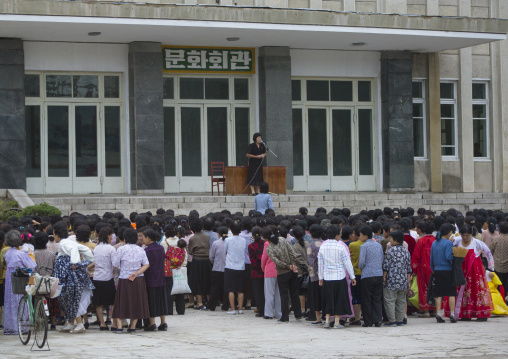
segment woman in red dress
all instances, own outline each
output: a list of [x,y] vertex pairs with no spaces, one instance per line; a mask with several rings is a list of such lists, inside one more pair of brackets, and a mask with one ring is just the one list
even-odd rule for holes
[[[482,254],[486,257],[490,270],[494,271],[494,266],[493,257],[488,247],[482,242],[473,237],[473,230],[470,225],[465,224],[460,227],[459,232],[462,237],[455,240],[454,246],[466,248],[468,252],[462,265],[462,269],[466,280],[466,284],[458,288],[458,294],[455,309],[455,318],[463,320],[470,320],[477,317],[477,321],[486,321],[490,315],[493,305],[486,276],[481,257]],[[449,308],[445,307],[445,315],[449,316]]]
[[430,317],[429,310],[435,310],[435,307],[431,307],[427,302],[427,296],[428,286],[431,274],[430,259],[431,248],[433,243],[436,239],[432,234],[434,227],[433,223],[429,221],[418,221],[417,226],[425,235],[417,240],[411,261],[413,273],[416,274],[417,278],[419,301],[419,309],[425,312],[418,316],[427,318]]

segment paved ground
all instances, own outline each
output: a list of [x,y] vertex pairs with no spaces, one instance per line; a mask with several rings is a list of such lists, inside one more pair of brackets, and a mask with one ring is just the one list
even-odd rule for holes
[[139,332],[135,334],[115,334],[108,332],[100,332],[97,327],[90,328],[86,334],[76,335],[50,332],[49,337],[50,352],[30,352],[30,345],[22,346],[18,337],[0,335],[0,358],[46,357],[57,358],[129,357],[174,358],[377,358],[508,358],[508,318],[492,318],[486,323],[466,322],[439,324],[433,319],[421,319],[410,317],[408,326],[391,328],[373,328],[351,327],[341,330],[316,328],[308,322],[291,319],[289,323],[278,324],[273,320],[266,320],[254,317],[252,310],[243,315],[229,316],[222,312],[200,312],[190,309],[185,316],[173,316],[168,319],[169,332]]

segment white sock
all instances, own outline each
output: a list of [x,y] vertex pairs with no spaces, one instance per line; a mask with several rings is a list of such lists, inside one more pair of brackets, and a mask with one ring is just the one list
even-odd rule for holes
[[439,309],[438,311],[437,309],[437,314],[438,316],[443,317],[444,313],[444,310],[443,309]]
[[80,330],[80,329],[84,328],[84,327],[83,323],[78,324],[75,328],[76,330]]

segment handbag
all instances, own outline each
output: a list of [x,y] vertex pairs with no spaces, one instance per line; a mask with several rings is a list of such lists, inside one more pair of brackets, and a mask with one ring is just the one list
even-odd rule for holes
[[309,272],[305,273],[301,276],[299,277],[299,281],[300,289],[308,289],[310,280],[310,277],[308,273]]
[[429,281],[428,289],[427,294],[427,303],[431,306],[435,306],[435,280],[434,273],[431,273],[431,275]]
[[419,294],[417,281],[417,277],[415,276],[412,281],[410,289],[408,291],[408,300],[410,304],[416,308],[419,308]]
[[172,288],[171,295],[182,294],[186,294],[191,293],[190,286],[189,288],[187,277],[187,267],[183,267],[179,269],[172,269],[173,280],[173,284]]

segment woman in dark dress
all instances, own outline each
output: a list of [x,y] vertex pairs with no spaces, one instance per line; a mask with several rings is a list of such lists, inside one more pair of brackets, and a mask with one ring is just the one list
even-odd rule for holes
[[249,185],[253,196],[259,193],[259,187],[261,182],[263,182],[263,171],[261,167],[263,159],[266,155],[266,148],[262,142],[261,133],[255,133],[253,136],[253,140],[254,142],[249,145],[247,149],[247,156],[249,159],[247,181],[247,185]]

